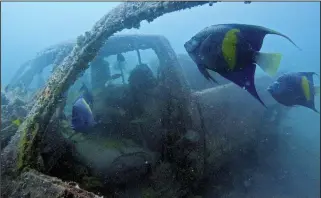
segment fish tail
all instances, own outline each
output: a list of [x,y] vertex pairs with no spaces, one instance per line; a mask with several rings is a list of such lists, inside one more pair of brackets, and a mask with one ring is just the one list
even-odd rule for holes
[[263,71],[271,76],[273,76],[277,73],[282,57],[283,56],[279,53],[270,53],[256,52],[255,57],[255,62],[260,66]]
[[214,83],[219,84],[217,80],[213,78],[205,67],[204,65],[197,65],[199,70],[202,74],[207,80],[212,80]]
[[281,36],[285,38],[289,41],[296,47],[301,51],[303,50],[292,40],[292,39],[287,36],[286,35],[274,30],[267,28],[263,28],[264,32],[265,30],[267,34],[272,34]]

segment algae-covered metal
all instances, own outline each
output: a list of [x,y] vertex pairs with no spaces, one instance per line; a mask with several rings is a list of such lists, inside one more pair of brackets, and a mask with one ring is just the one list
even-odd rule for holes
[[38,53],[35,58],[29,60],[21,65],[16,72],[13,77],[11,81],[7,87],[7,90],[13,90],[17,87],[23,85],[24,87],[28,88],[32,81],[35,75],[36,75],[43,71],[47,66],[52,65],[54,69],[55,68],[62,63],[63,59],[69,54],[75,45],[75,42],[64,42],[47,48]]
[[[19,154],[19,159],[22,159],[19,164],[19,168],[27,167],[31,165],[31,167],[37,168],[36,163],[38,157],[36,153],[34,153],[34,149],[40,140],[43,132],[47,125],[53,113],[61,93],[65,92],[68,88],[75,80],[80,73],[88,67],[88,63],[93,59],[106,39],[114,33],[125,28],[137,27],[143,19],[150,21],[168,12],[179,10],[207,3],[208,2],[131,2],[122,4],[111,11],[100,20],[96,24],[90,32],[86,32],[85,36],[79,37],[77,44],[68,57],[64,59],[61,66],[57,68],[57,69],[49,80],[44,90],[29,114],[28,122],[20,128],[18,134],[22,133],[22,142],[30,142],[30,143],[21,148]],[[172,87],[176,85],[181,82],[173,82]],[[23,140],[26,136],[30,140]]]
[[[113,34],[126,28],[138,27],[142,20],[152,21],[163,14],[192,7],[208,3],[206,2],[126,2],[113,9],[94,25],[91,31],[86,32],[83,36],[78,37],[76,45],[68,56],[64,59],[59,67],[57,67],[35,104],[29,113],[28,117],[20,127],[17,132],[13,137],[10,143],[1,154],[2,168],[2,181],[10,185],[10,178],[17,174],[17,170],[22,170],[27,167],[30,168],[41,169],[41,157],[38,149],[44,132],[57,106],[62,93],[68,89],[84,70],[88,68],[88,63],[94,58],[106,39]],[[173,81],[171,87],[175,87],[178,94],[182,92],[180,84],[180,81]],[[185,99],[182,97],[181,106],[185,104]]]

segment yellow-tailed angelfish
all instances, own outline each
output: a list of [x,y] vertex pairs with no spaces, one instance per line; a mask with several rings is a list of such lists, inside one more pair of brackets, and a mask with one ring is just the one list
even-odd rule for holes
[[267,28],[259,26],[242,24],[220,24],[208,27],[199,32],[184,44],[185,49],[197,65],[199,70],[206,79],[210,79],[216,82],[216,80],[208,73],[207,68],[218,73],[225,78],[233,82],[239,86],[245,89],[265,106],[261,99],[258,96],[254,83],[254,76],[257,63],[266,73],[273,76],[277,72],[281,59],[281,54],[277,53],[267,53],[259,52],[262,46],[264,37],[268,34],[275,34],[286,38],[296,46],[290,38],[283,34]]
[[270,85],[267,89],[275,100],[282,104],[286,106],[293,106],[298,105],[307,107],[317,112],[318,112],[315,107],[314,97],[320,93],[320,87],[314,85],[313,76],[317,73],[313,72],[295,72],[291,73],[284,74],[277,79],[274,83]]

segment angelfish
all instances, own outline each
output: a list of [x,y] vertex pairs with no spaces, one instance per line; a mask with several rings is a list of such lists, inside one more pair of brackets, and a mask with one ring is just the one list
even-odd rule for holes
[[286,106],[294,106],[298,105],[300,106],[304,106],[318,112],[315,107],[315,103],[314,98],[315,96],[320,94],[320,86],[314,86],[313,75],[317,74],[314,72],[293,72],[291,73],[287,73],[279,77],[274,83],[270,85],[267,89],[274,99],[280,103]]
[[217,82],[209,73],[207,69],[217,72],[217,73],[241,87],[244,88],[262,104],[265,106],[263,102],[258,95],[254,83],[254,76],[257,63],[265,72],[272,76],[275,75],[279,67],[281,59],[281,53],[267,53],[259,52],[262,46],[264,37],[268,34],[275,34],[284,37],[296,46],[297,46],[289,37],[276,31],[260,26],[241,24],[220,24],[218,25],[213,25],[202,30],[185,43],[184,46],[189,55],[197,65],[198,69],[206,79]]
[[98,123],[96,123],[92,112],[93,98],[92,94],[86,86],[84,83],[80,90],[82,90],[84,94],[82,94],[77,98],[72,107],[72,121],[71,126],[72,124],[72,129],[78,132],[82,132],[87,130],[96,125]]

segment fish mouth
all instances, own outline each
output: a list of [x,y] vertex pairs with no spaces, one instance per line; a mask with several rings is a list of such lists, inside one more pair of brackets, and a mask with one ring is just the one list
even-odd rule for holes
[[184,44],[185,51],[186,50],[188,53],[192,53],[200,44],[197,40],[193,39],[192,39],[188,41]]
[[184,45],[185,50],[189,53],[193,51],[191,51],[192,46],[191,46],[190,42],[186,42]]

